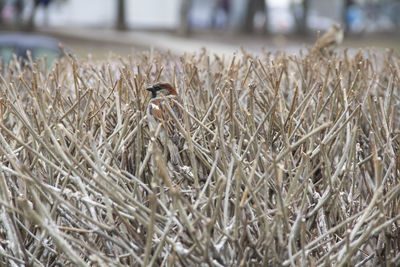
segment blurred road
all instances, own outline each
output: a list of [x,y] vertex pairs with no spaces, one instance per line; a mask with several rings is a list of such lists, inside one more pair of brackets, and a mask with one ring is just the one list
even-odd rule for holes
[[[117,55],[128,55],[135,51],[147,50],[152,48],[163,51],[168,51],[179,56],[185,52],[199,52],[205,46],[210,53],[215,53],[219,55],[231,55],[242,47],[249,52],[256,53],[260,53],[263,48],[268,51],[274,52],[278,50],[285,51],[288,55],[298,53],[300,49],[305,49],[313,44],[317,35],[304,38],[294,37],[286,37],[282,35],[273,35],[275,36],[261,35],[234,34],[227,32],[212,32],[194,33],[187,37],[178,36],[174,33],[167,32],[145,31],[116,31],[111,29],[89,28],[62,28],[59,27],[55,28],[41,28],[37,30],[39,33],[49,35],[57,38],[63,42],[68,46],[79,56],[87,56],[89,53],[98,58],[104,58],[111,52]],[[394,49],[396,53],[400,53],[400,36],[368,36],[366,37],[346,37],[342,47],[353,48],[372,47],[376,47],[377,49],[390,48]]]

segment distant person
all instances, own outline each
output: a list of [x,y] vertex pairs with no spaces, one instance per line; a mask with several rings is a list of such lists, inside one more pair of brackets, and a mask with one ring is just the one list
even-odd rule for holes
[[228,23],[228,19],[230,8],[230,0],[216,0],[215,3],[212,14],[212,19],[211,23],[213,28],[217,28],[226,27]]

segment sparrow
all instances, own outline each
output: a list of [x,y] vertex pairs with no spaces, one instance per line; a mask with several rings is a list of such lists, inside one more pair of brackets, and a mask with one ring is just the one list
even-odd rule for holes
[[332,54],[333,50],[339,45],[342,43],[344,35],[343,30],[338,24],[332,24],[330,28],[317,40],[314,46],[313,51],[322,53],[323,55]]
[[[182,126],[184,125],[183,112],[180,106],[175,102],[180,102],[178,94],[174,87],[168,83],[158,83],[146,89],[152,93],[152,97],[147,108],[147,118],[150,131],[155,131],[160,123],[161,125],[161,129],[159,137],[162,144],[166,144],[170,154],[171,162],[175,165],[183,166],[183,164],[179,152],[183,147],[184,143],[184,138],[179,131],[178,122]],[[171,113],[173,112],[174,116]]]

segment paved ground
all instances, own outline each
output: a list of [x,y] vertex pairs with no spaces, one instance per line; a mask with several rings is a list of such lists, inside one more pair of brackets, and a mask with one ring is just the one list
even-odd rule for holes
[[[306,38],[288,37],[281,35],[268,36],[262,35],[240,35],[227,32],[198,32],[187,37],[178,36],[174,33],[164,32],[127,31],[121,32],[109,29],[89,28],[58,28],[44,28],[38,29],[39,33],[50,35],[58,38],[71,48],[74,52],[81,56],[85,56],[90,53],[102,57],[112,51],[116,54],[123,55],[131,54],[134,50],[147,50],[152,48],[164,51],[170,51],[175,54],[179,55],[185,52],[199,52],[205,46],[211,53],[231,55],[235,52],[239,51],[241,46],[250,52],[259,53],[263,47],[268,51],[284,50],[289,54],[298,53],[298,51],[312,45],[316,37],[312,36]],[[392,48],[398,53],[400,53],[400,36],[384,35],[386,36],[346,37],[342,47],[355,48],[365,47]]]
[[281,37],[273,37],[242,35],[233,35],[229,33],[197,33],[184,38],[173,33],[164,32],[125,31],[121,32],[108,29],[84,28],[42,28],[37,30],[40,33],[53,36],[63,41],[68,45],[70,44],[73,48],[79,46],[79,50],[81,50],[89,52],[94,49],[94,46],[102,51],[113,50],[122,54],[126,54],[133,50],[147,50],[152,48],[164,51],[170,51],[175,54],[182,54],[185,52],[199,52],[205,46],[211,53],[231,55],[242,47],[251,52],[261,52],[262,47],[268,47],[268,50],[275,51],[280,49],[284,49],[290,53],[296,52],[300,48],[305,47],[304,43],[298,42],[287,42],[285,38]]

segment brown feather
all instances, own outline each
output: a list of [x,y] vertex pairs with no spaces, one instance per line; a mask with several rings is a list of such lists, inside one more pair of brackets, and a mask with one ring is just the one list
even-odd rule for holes
[[149,112],[154,118],[157,122],[161,123],[166,132],[168,137],[172,140],[174,144],[179,145],[180,136],[179,129],[177,123],[166,105],[169,105],[170,109],[174,112],[175,117],[179,120],[179,122],[182,126],[184,125],[183,116],[183,112],[181,108],[174,102],[172,98],[166,98],[162,99],[155,99],[150,102],[149,108]]

